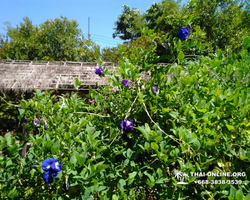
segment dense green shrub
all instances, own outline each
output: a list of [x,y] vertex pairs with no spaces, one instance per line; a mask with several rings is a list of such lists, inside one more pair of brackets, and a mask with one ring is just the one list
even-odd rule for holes
[[[0,170],[1,174],[0,183],[0,198],[27,199],[162,199],[250,199],[249,190],[249,169],[250,155],[249,144],[250,140],[249,119],[250,93],[249,86],[250,58],[247,51],[250,43],[249,37],[244,37],[241,54],[228,57],[219,52],[211,57],[199,56],[193,61],[184,56],[182,49],[189,48],[190,40],[184,41],[175,39],[178,45],[174,47],[177,53],[176,62],[168,66],[159,66],[155,64],[159,58],[155,53],[157,46],[147,49],[135,47],[134,51],[141,55],[140,60],[135,56],[127,57],[121,45],[120,50],[123,57],[120,62],[119,73],[108,72],[101,60],[104,76],[110,73],[109,81],[110,85],[100,88],[96,91],[89,89],[90,100],[79,98],[77,93],[69,97],[59,97],[63,100],[59,102],[51,92],[42,92],[38,89],[31,100],[21,100],[19,106],[19,120],[25,118],[28,131],[40,131],[37,135],[28,134],[25,140],[33,143],[23,159],[20,155],[24,142],[16,143],[16,137],[11,138],[9,133],[0,139]],[[60,162],[62,170],[57,175],[58,180],[53,180],[50,186],[42,178],[43,171],[41,167],[44,159],[54,158]],[[192,177],[191,172],[245,172],[245,177]],[[213,179],[242,181],[242,184],[199,184],[194,182]],[[178,171],[188,174],[187,185],[179,185],[176,175]],[[127,119],[131,119],[133,123],[133,130],[123,131],[121,122]],[[155,40],[156,35],[146,29],[142,33],[148,36],[151,41]],[[151,73],[151,80],[145,81],[142,71]],[[36,118],[40,119],[40,125],[36,127],[33,121]],[[77,78],[75,84],[76,89],[81,84]],[[122,83],[124,79],[128,80],[129,84]]]

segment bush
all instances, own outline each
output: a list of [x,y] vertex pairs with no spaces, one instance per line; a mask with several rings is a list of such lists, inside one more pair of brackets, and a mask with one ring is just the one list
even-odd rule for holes
[[[16,143],[16,137],[11,138],[9,134],[0,138],[1,144],[0,168],[2,176],[0,184],[1,198],[38,199],[173,199],[250,199],[249,190],[249,180],[250,173],[248,165],[250,160],[249,135],[249,69],[250,59],[246,50],[249,45],[249,38],[245,37],[240,60],[237,55],[226,57],[220,51],[212,58],[200,56],[195,60],[187,60],[181,49],[176,49],[178,62],[168,66],[160,66],[154,63],[159,59],[155,54],[156,47],[146,50],[139,47],[134,48],[143,57],[139,60],[134,56],[127,58],[125,54],[120,62],[119,73],[113,73],[108,77],[110,84],[95,91],[89,90],[90,98],[89,102],[75,94],[69,98],[61,97],[62,101],[58,101],[50,92],[36,91],[33,99],[21,101],[19,105],[20,119],[25,118],[27,122],[26,126],[29,131],[39,130],[39,134],[35,135],[29,134],[26,139],[32,143],[31,147],[23,159],[19,154],[24,143]],[[59,180],[55,180],[50,184],[45,183],[42,177],[43,171],[41,167],[44,159],[54,158],[60,162],[62,170],[56,175]],[[241,172],[244,177],[199,177],[191,176],[191,172],[215,172]],[[150,71],[151,79],[146,81],[142,73]],[[152,41],[156,35],[144,31]],[[40,125],[36,127],[33,121],[36,118],[40,119]],[[189,41],[180,41],[182,47],[187,47]],[[110,72],[100,63],[104,70],[104,77]],[[128,80],[129,84],[121,84],[124,79]],[[77,79],[75,85],[76,89],[80,84]],[[210,184],[200,184],[210,180]],[[181,185],[178,181],[189,183]],[[125,121],[130,118],[133,123]],[[212,184],[216,182],[228,184]]]

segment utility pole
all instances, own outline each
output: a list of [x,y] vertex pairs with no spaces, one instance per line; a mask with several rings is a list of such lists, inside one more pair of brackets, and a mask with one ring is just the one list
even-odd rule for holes
[[90,39],[90,17],[88,17],[88,39]]

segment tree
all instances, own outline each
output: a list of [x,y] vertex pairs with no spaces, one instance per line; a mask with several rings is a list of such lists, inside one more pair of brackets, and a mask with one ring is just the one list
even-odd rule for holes
[[140,11],[139,9],[135,8],[130,9],[129,6],[125,5],[123,5],[124,11],[123,9],[123,13],[119,16],[118,17],[118,21],[115,22],[115,27],[116,25],[115,29],[114,27],[115,33],[113,33],[113,38],[118,37],[122,39],[123,40],[131,40],[135,39],[140,36],[141,30],[142,28],[146,27],[147,23]]
[[[247,0],[191,0],[187,6],[180,6],[179,1],[171,0],[162,0],[162,2],[157,3],[153,3],[151,7],[145,13],[135,12],[135,7],[131,10],[128,6],[124,6],[123,14],[119,17],[119,21],[117,21],[114,36],[118,33],[121,35],[120,38],[126,40],[126,39],[133,40],[140,36],[139,27],[137,23],[139,18],[141,22],[141,27],[147,27],[155,30],[156,33],[167,34],[169,39],[165,42],[173,43],[173,38],[178,37],[177,33],[179,28],[186,27],[190,29],[190,39],[196,41],[200,50],[200,43],[205,44],[206,48],[204,54],[214,53],[217,48],[228,52],[226,53],[238,53],[241,49],[241,42],[244,37],[250,34],[250,23],[249,4]],[[164,50],[161,46],[157,48],[158,50],[158,54],[170,54],[170,50]],[[192,53],[189,49],[186,53]],[[133,16],[134,13],[134,17],[129,18],[129,16]]]
[[230,49],[234,52],[239,51],[240,45],[243,37],[249,34],[249,26],[247,30],[243,22],[245,10],[246,9],[245,4],[246,2],[238,0],[197,0],[188,5],[188,15],[194,16],[192,23],[194,25],[198,25],[206,33],[207,39],[211,42],[214,49],[218,49],[226,50]]
[[102,51],[102,59],[106,62],[112,62],[116,64],[118,63],[119,59],[121,59],[121,55],[118,49],[119,48],[114,47],[110,48],[109,47],[107,48],[103,48]]
[[145,14],[144,13],[144,18],[145,18],[148,24],[149,29],[155,29],[158,23],[157,24],[157,20],[161,17],[159,16],[163,15],[163,7],[161,2],[156,3],[154,2],[147,10]]
[[181,25],[180,23],[182,15],[181,14],[181,7],[177,1],[173,0],[162,0],[162,2],[157,4],[156,3],[154,4],[147,10],[145,15],[148,22],[149,22],[149,26],[152,26],[152,23],[155,27],[153,28],[158,32],[162,31],[166,32],[170,32],[171,31],[177,26],[179,27]]
[[2,50],[0,56],[4,59],[29,60],[37,60],[78,61],[82,60],[87,61],[93,61],[100,55],[100,51],[95,43],[88,39],[86,41],[84,38],[82,32],[78,27],[77,21],[73,20],[69,20],[65,17],[62,16],[53,20],[47,20],[39,26],[40,27],[32,25],[32,21],[27,17],[24,18],[24,23],[20,23],[15,29],[9,26],[7,28],[7,33],[11,40],[9,43],[4,44],[3,41],[1,42]]

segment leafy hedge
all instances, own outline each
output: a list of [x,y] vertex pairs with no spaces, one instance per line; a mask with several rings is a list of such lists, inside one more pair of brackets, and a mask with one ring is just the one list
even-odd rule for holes
[[[194,60],[187,60],[181,49],[186,48],[190,41],[180,41],[180,48],[176,49],[178,57],[178,62],[168,66],[159,66],[153,62],[159,59],[155,54],[156,47],[147,50],[136,47],[135,51],[143,57],[139,60],[132,56],[127,59],[125,54],[120,63],[119,73],[115,74],[111,73],[109,78],[110,85],[100,88],[96,91],[90,89],[89,93],[91,98],[89,101],[78,96],[79,92],[69,97],[60,97],[60,101],[50,92],[43,92],[36,90],[32,99],[28,100],[21,100],[19,106],[19,120],[26,118],[26,127],[30,132],[38,130],[36,135],[29,134],[26,138],[32,145],[23,159],[20,155],[24,142],[16,143],[16,137],[11,138],[9,133],[0,139],[0,171],[2,175],[0,179],[0,199],[103,199],[206,199],[250,199],[249,171],[250,153],[249,147],[250,137],[249,107],[250,103],[249,74],[250,58],[247,51],[250,43],[249,37],[244,37],[242,54],[225,57],[220,51],[212,57],[199,56]],[[56,175],[59,179],[50,184],[45,183],[42,177],[43,171],[41,167],[44,159],[54,158],[60,162],[62,170]],[[191,172],[246,172],[244,177],[192,177]],[[243,184],[199,184],[194,181],[213,180],[241,180]],[[125,132],[121,127],[121,121],[130,118],[133,122],[133,131]],[[187,185],[179,185],[176,175],[178,171],[188,174]],[[151,76],[150,81],[145,81],[141,72],[150,70]],[[155,35],[144,29],[144,34],[148,36],[153,42]],[[40,126],[36,127],[33,122],[34,118],[40,119]],[[104,63],[100,62],[104,70],[104,78],[108,73]],[[129,80],[129,85],[125,86],[121,83],[122,79]],[[76,78],[75,88],[81,84]],[[111,90],[111,86],[116,86],[116,90]],[[47,125],[46,131],[44,125],[45,120]]]

